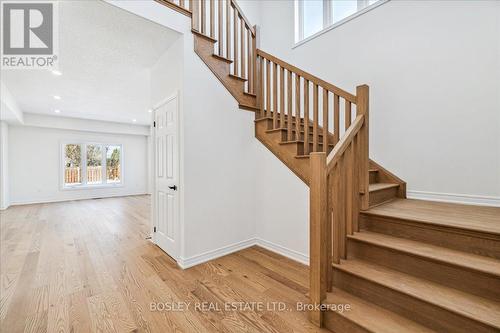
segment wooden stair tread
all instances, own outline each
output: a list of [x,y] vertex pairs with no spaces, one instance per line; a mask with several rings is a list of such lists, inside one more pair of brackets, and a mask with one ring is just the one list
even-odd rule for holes
[[377,265],[354,259],[346,261],[342,260],[340,265],[334,264],[334,269],[336,269],[357,276],[388,288],[442,308],[446,310],[493,327],[500,329],[500,304],[496,302],[451,288],[426,280],[422,279]]
[[390,188],[399,187],[399,184],[391,183],[375,183],[369,185],[369,192],[372,192]]
[[233,63],[233,60],[227,58],[223,56],[219,55],[215,53],[213,54],[212,55],[212,56],[218,59],[230,64]]
[[[304,143],[304,140],[293,140],[291,141],[282,141],[278,144],[284,145],[289,144]],[[319,147],[320,146],[323,145],[323,142],[318,142]],[[332,147],[335,145],[332,143],[327,144]],[[312,142],[310,142],[308,143],[312,144]]]
[[205,39],[211,42],[216,43],[217,41],[217,40],[196,30],[195,29],[191,29],[192,33]]
[[338,288],[332,288],[332,292],[327,293],[326,304],[351,304],[351,310],[337,313],[367,330],[374,333],[408,333],[412,332],[425,333],[432,333],[433,331],[417,323],[388,310],[382,308],[372,303],[367,302]]
[[249,110],[247,111],[252,111],[254,112],[259,110],[258,108],[254,106],[241,103],[240,102],[239,107],[240,109]]
[[233,74],[229,74],[229,77],[236,79],[240,81],[245,82],[247,81],[247,79]]
[[411,199],[396,199],[388,203],[363,211],[362,214],[389,217],[442,226],[445,226],[493,234],[500,237],[500,208],[492,207],[467,205],[446,203]]
[[351,239],[402,252],[417,256],[424,257],[431,260],[450,265],[460,266],[460,267],[496,276],[500,279],[500,261],[495,259],[483,256],[455,250],[425,243],[368,231],[362,231],[346,237]]

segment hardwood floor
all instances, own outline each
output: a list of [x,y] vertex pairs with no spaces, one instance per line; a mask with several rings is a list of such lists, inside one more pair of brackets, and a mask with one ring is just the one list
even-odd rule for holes
[[[0,306],[1,332],[242,332],[326,332],[315,327],[308,321],[307,313],[296,309],[296,302],[307,302],[308,274],[306,267],[258,247],[250,248],[186,270],[179,269],[167,255],[147,240],[150,209],[149,196],[129,197],[79,201],[11,207],[0,214]],[[176,311],[154,311],[150,308],[153,301],[177,306]],[[225,310],[225,306],[235,307],[240,304],[231,302],[256,302],[239,311]],[[272,311],[266,308],[277,304],[286,304],[287,311]]]

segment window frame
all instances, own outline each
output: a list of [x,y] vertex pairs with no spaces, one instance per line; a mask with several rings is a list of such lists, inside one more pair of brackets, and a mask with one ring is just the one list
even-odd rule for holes
[[294,5],[294,25],[295,23],[294,32],[294,44],[292,48],[297,47],[351,20],[373,9],[386,3],[391,0],[379,0],[370,5],[368,0],[357,0],[357,7],[362,6],[362,9],[357,10],[356,12],[336,22],[333,22],[332,9],[332,0],[323,0],[323,28],[317,32],[309,36],[304,38],[304,19],[303,15],[304,11],[304,2],[308,0],[295,0]]
[[[74,140],[68,140],[60,143],[60,171],[59,169],[60,177],[60,190],[90,189],[122,187],[124,186],[124,170],[123,159],[124,153],[123,144],[119,143],[108,143]],[[65,146],[69,144],[80,145],[81,147],[81,184],[67,185],[65,182]],[[102,182],[98,184],[87,184],[87,145],[97,145],[101,146],[102,154],[102,160],[101,164],[102,172]],[[106,147],[109,146],[120,146],[120,182],[107,183],[107,160]]]

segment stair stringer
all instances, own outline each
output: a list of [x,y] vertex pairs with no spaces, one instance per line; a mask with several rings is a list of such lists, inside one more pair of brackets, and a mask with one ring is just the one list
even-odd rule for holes
[[272,119],[268,118],[255,120],[255,137],[280,160],[296,175],[307,185],[309,186],[310,172],[310,163],[308,158],[296,158],[296,147],[293,145],[284,145],[280,144],[282,138],[280,132],[270,133],[266,133],[272,124]]

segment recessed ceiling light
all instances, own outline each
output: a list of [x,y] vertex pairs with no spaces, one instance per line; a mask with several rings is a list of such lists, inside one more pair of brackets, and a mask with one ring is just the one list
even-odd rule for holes
[[136,119],[132,119],[133,123],[134,122],[138,121]]
[[57,100],[61,100],[61,97],[57,95],[54,95],[53,98]]
[[63,73],[57,70],[52,70],[52,74],[56,75],[57,76],[61,76],[62,74]]
[[61,111],[57,109],[53,111],[56,113],[60,113]]
[[149,109],[148,112],[151,113],[152,113],[152,109]]

